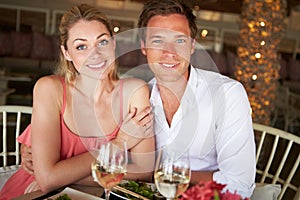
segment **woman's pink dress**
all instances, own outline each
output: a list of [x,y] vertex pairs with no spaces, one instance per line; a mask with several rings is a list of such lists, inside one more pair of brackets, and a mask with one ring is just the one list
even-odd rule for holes
[[[88,152],[84,144],[93,143],[96,138],[83,138],[77,135],[70,131],[64,122],[63,117],[62,117],[65,110],[66,104],[66,86],[64,81],[61,77],[62,84],[64,89],[63,95],[63,104],[61,114],[61,154],[60,159],[63,160],[83,153]],[[29,174],[21,167],[17,172],[10,177],[3,187],[0,193],[0,200],[8,200],[15,197],[19,196],[23,194],[28,185],[34,181],[34,175]],[[16,139],[21,143],[25,144],[29,146],[31,145],[30,138],[30,124],[21,135]],[[116,128],[111,134],[107,135],[108,140],[115,138],[121,126],[122,120],[120,120],[119,124]],[[120,81],[121,86],[120,87],[120,112],[122,117],[122,103],[122,81]],[[84,139],[84,143],[81,141]]]

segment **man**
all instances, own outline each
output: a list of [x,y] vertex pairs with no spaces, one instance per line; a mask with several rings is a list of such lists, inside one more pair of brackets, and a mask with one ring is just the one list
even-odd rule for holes
[[157,149],[170,145],[184,149],[189,149],[192,173],[191,181],[194,185],[200,181],[214,180],[219,183],[226,184],[225,190],[235,191],[243,197],[250,197],[255,186],[255,146],[251,115],[251,110],[245,90],[240,83],[214,72],[197,69],[190,65],[190,58],[194,51],[197,28],[194,15],[189,7],[179,0],[153,0],[146,3],[140,15],[138,24],[140,31],[141,49],[143,54],[146,55],[149,66],[156,77],[149,82],[152,87],[150,100],[153,108],[154,116],[154,127]]

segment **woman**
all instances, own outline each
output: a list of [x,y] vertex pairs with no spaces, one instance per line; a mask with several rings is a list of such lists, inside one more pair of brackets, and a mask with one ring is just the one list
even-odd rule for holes
[[[133,137],[134,135],[127,137],[129,129],[132,134],[145,131],[144,127],[152,123],[151,115],[141,114],[141,121],[128,120],[133,116],[130,112],[135,109],[137,113],[150,106],[148,85],[143,81],[138,79],[118,79],[115,62],[115,42],[108,20],[98,9],[85,4],[74,7],[63,15],[60,26],[61,56],[56,75],[44,76],[36,82],[33,93],[33,110],[31,124],[19,139],[20,142],[32,146],[32,157],[34,174],[30,175],[22,168],[8,180],[0,194],[1,199],[8,199],[39,189],[44,192],[48,192],[66,185],[73,183],[88,185],[95,184],[90,176],[91,172],[90,165],[93,158],[87,150],[95,137],[106,136],[108,140],[116,140]],[[153,135],[148,138],[128,141],[129,149],[131,153],[131,163],[128,167],[128,172],[124,179],[146,179],[151,177],[154,160],[153,154],[155,147]],[[142,154],[147,156],[137,156]]]

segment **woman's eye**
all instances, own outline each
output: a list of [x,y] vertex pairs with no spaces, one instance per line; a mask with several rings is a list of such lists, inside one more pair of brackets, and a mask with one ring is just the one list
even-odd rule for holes
[[80,45],[75,48],[78,50],[83,50],[87,48],[85,45]]
[[99,42],[99,46],[104,46],[108,44],[109,43],[108,40],[102,40]]

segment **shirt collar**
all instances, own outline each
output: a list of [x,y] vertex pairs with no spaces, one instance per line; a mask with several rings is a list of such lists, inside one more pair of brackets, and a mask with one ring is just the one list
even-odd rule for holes
[[[193,103],[195,99],[196,88],[198,87],[198,80],[197,71],[191,64],[190,67],[190,72],[188,81],[187,86],[184,93],[183,97],[181,101],[181,104],[186,102],[187,103]],[[149,83],[148,83],[151,90],[151,95],[150,100],[153,105],[157,105],[157,104],[161,105],[162,104],[159,90],[156,83],[157,83],[155,76],[154,78],[149,81]]]

